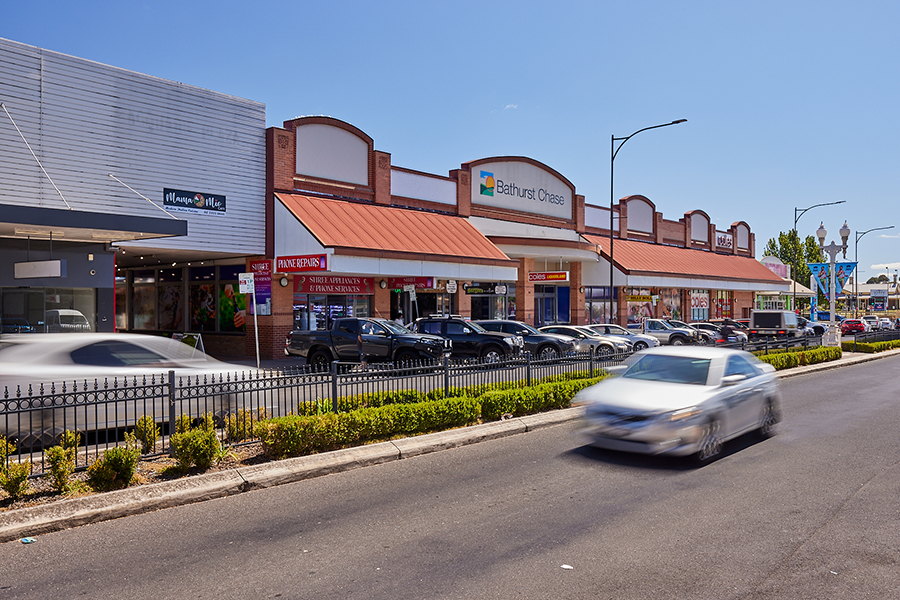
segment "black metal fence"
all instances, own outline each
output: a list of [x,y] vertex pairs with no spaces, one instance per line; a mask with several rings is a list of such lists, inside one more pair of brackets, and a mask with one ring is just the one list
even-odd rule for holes
[[400,366],[381,364],[332,363],[326,371],[303,365],[274,369],[238,371],[180,377],[175,370],[147,377],[109,378],[63,384],[47,384],[12,390],[5,388],[0,404],[0,444],[5,438],[15,445],[7,460],[31,460],[35,477],[48,470],[43,449],[58,443],[66,430],[82,434],[75,465],[82,470],[106,450],[124,442],[125,432],[132,432],[141,424],[159,427],[159,441],[145,456],[158,456],[171,452],[170,437],[186,415],[193,422],[211,414],[223,442],[239,444],[252,442],[253,427],[260,419],[297,414],[311,414],[349,409],[372,396],[411,390],[421,394],[454,395],[454,390],[474,386],[485,388],[513,385],[530,386],[548,378],[580,371],[591,377],[598,374],[604,367],[622,362],[628,354],[601,356],[592,352],[545,360],[526,355],[496,362],[451,359]]

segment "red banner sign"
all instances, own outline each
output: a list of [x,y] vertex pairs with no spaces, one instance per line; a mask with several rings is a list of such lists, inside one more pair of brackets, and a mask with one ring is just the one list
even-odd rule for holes
[[388,287],[392,289],[402,288],[407,285],[411,285],[415,286],[415,289],[431,289],[434,287],[433,283],[435,279],[428,277],[403,277],[399,278],[388,278]]
[[338,276],[329,276],[309,275],[295,278],[295,293],[302,293],[349,294],[369,295],[374,294],[374,278],[368,277]]
[[569,282],[569,271],[561,271],[559,272],[536,272],[528,273],[528,280],[531,282]]
[[288,273],[312,271],[323,271],[327,270],[327,255],[306,255],[302,256],[289,256],[276,258],[276,272],[283,273]]

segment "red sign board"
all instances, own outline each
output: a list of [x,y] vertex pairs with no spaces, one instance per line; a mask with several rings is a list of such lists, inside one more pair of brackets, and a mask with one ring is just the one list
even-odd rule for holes
[[558,272],[534,272],[528,273],[528,280],[531,282],[569,282],[569,271],[560,271]]
[[388,278],[388,287],[392,289],[402,288],[403,286],[412,285],[417,289],[432,289],[434,280],[429,277],[403,277],[399,278]]
[[283,273],[288,273],[312,271],[323,271],[327,270],[327,255],[306,255],[302,256],[288,256],[276,258],[276,272]]
[[299,293],[351,294],[374,294],[374,278],[369,277],[335,276],[308,275],[294,278],[295,287],[294,292]]

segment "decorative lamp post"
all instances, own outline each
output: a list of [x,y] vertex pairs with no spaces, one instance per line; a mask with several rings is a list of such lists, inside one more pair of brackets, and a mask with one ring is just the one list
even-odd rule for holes
[[[797,312],[796,299],[796,279],[798,275],[797,267],[797,246],[802,248],[797,230],[797,224],[800,217],[806,212],[814,208],[825,206],[841,204],[847,202],[842,200],[833,202],[816,204],[807,208],[802,209],[794,207],[794,218],[793,235],[797,242],[796,246],[792,245],[792,271],[791,275],[792,287],[792,304],[791,309]],[[811,320],[814,316],[810,314]],[[813,290],[815,293],[815,286]]]
[[[866,234],[873,231],[891,229],[895,226],[889,226],[873,228],[862,232],[855,232],[855,238],[854,261],[858,263],[858,241]],[[855,300],[854,304],[855,308],[854,317],[858,317],[858,264],[857,266],[857,270],[854,276],[854,294]]]
[[[632,137],[644,131],[665,127],[686,122],[686,119],[680,119],[668,123],[642,128],[627,136],[623,137],[617,137],[613,134],[611,138],[610,192],[610,231],[609,235],[610,239],[609,250],[610,274],[609,283],[609,322],[614,322],[613,315],[613,297],[614,283],[613,279],[614,271],[613,261],[614,219],[613,213],[614,199],[614,161],[619,151],[626,141]],[[616,141],[620,143],[616,147]]]
[[840,346],[841,330],[837,325],[835,312],[836,302],[835,293],[836,287],[835,282],[836,276],[836,272],[835,264],[838,252],[843,252],[843,257],[846,259],[847,241],[851,232],[845,220],[845,222],[839,232],[843,243],[839,246],[832,241],[828,246],[824,245],[827,232],[822,222],[816,233],[819,243],[819,247],[821,251],[828,254],[830,261],[830,286],[829,290],[830,310],[830,321],[828,330],[823,338],[823,346]]

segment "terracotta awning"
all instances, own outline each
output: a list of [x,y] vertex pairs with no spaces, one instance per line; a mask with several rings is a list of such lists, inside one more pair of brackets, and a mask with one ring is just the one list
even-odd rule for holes
[[[784,280],[753,258],[744,256],[720,254],[703,250],[683,248],[629,240],[615,239],[613,251],[615,267],[627,275],[693,278],[747,282],[776,286],[772,289],[777,289],[786,285]],[[586,234],[584,237],[600,247],[601,256],[609,260],[609,238]]]
[[277,193],[276,197],[298,219],[323,247],[335,249],[335,254],[440,260],[452,260],[457,262],[499,265],[506,267],[517,265],[517,261],[511,259],[464,218],[421,211],[363,203],[283,193]]

